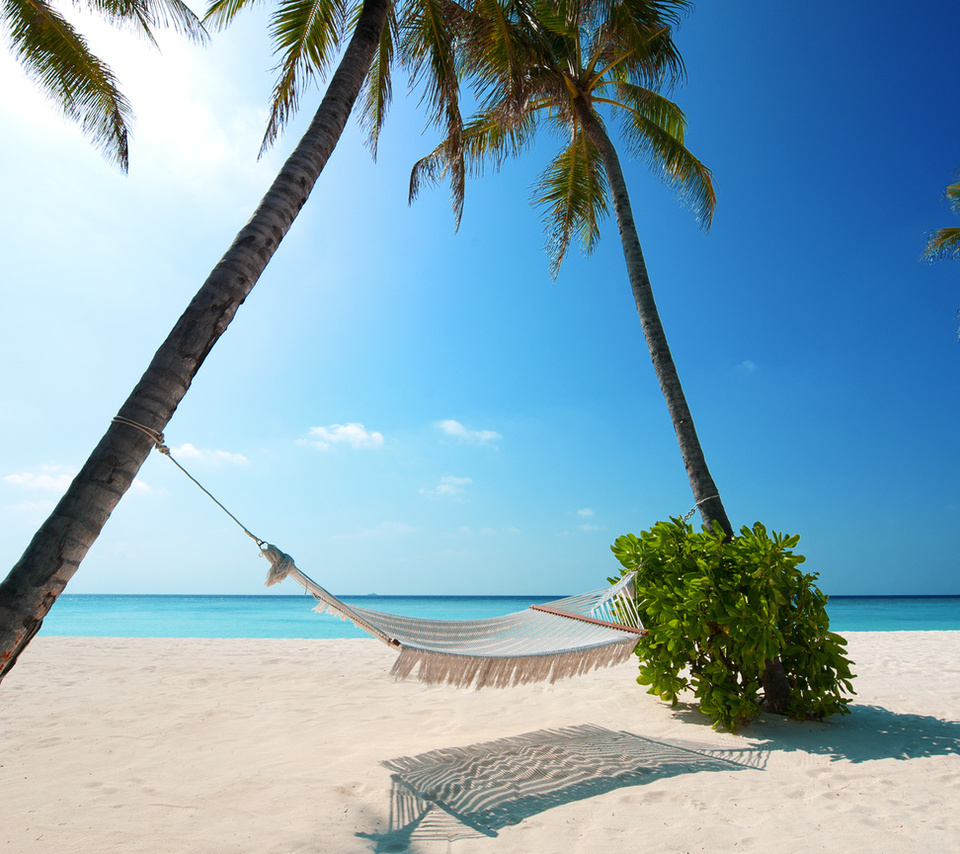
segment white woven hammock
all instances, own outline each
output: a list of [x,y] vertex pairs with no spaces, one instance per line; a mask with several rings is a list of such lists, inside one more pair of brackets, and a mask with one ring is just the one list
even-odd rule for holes
[[314,610],[336,614],[401,652],[390,673],[400,680],[414,673],[422,681],[433,684],[446,682],[459,687],[504,687],[577,675],[628,660],[643,630],[635,607],[631,573],[613,586],[535,606],[530,609],[500,617],[463,621],[442,621],[400,616],[348,605],[336,598],[297,568],[292,558],[270,544],[260,546],[272,566],[266,583],[268,587],[291,576],[320,602]]

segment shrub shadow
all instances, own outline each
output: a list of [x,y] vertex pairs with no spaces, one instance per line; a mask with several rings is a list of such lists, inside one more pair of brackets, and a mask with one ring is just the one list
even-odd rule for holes
[[[747,739],[754,740],[753,748],[762,753],[777,751],[799,751],[857,763],[887,759],[906,760],[917,758],[960,754],[960,722],[925,715],[895,712],[878,705],[850,704],[850,714],[829,719],[824,722],[802,722],[767,714],[738,732]],[[680,704],[674,714],[685,722],[710,725],[708,719],[700,713],[695,704]]]

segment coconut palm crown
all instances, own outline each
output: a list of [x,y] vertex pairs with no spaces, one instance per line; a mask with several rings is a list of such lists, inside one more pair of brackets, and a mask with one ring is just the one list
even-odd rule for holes
[[[129,165],[129,140],[132,110],[109,66],[91,51],[85,38],[48,0],[3,0],[0,10],[0,24],[7,32],[10,49],[27,73],[67,118],[80,124],[84,134],[125,172]],[[114,25],[130,28],[156,46],[154,29],[168,27],[197,41],[205,39],[205,32],[198,18],[181,0],[86,0],[78,4]]]
[[480,110],[415,166],[411,178],[411,198],[417,197],[421,184],[447,177],[453,181],[453,201],[458,223],[464,201],[463,174],[480,174],[487,163],[497,169],[507,156],[521,155],[544,124],[561,135],[565,144],[539,177],[533,200],[544,212],[552,274],[556,274],[574,235],[589,252],[599,238],[599,223],[610,208],[603,154],[587,129],[596,124],[604,128],[601,107],[611,115],[631,153],[645,159],[687,202],[703,225],[708,228],[717,202],[709,170],[684,147],[685,117],[679,107],[660,93],[681,81],[685,69],[670,32],[688,5],[687,0],[603,2],[551,2],[547,0],[477,0],[470,11],[460,9],[457,18],[458,66],[462,75],[472,82],[481,102]]
[[437,148],[413,167],[409,195],[414,199],[423,183],[449,178],[458,225],[464,199],[464,175],[480,173],[487,163],[498,168],[506,157],[523,154],[542,125],[560,134],[564,145],[539,177],[532,200],[544,213],[552,272],[555,276],[574,236],[589,253],[599,236],[599,223],[612,205],[616,215],[628,273],[646,343],[669,410],[697,507],[707,528],[716,525],[729,537],[733,532],[715,484],[708,469],[656,307],[617,151],[607,130],[607,118],[617,122],[629,152],[645,159],[689,204],[704,227],[708,228],[717,202],[710,171],[684,147],[686,120],[680,108],[662,93],[681,81],[685,70],[671,34],[689,3],[685,0],[476,0],[470,9],[459,8],[452,15],[457,75],[471,83],[480,105],[476,114],[451,130]]

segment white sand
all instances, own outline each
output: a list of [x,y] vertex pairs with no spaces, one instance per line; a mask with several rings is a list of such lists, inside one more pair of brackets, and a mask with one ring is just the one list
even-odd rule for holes
[[[944,852],[960,850],[960,632],[850,633],[850,653],[856,664],[858,696],[851,715],[821,724],[802,724],[767,716],[736,736],[712,731],[703,716],[687,707],[673,711],[635,685],[633,663],[550,686],[471,692],[390,681],[391,652],[374,641],[81,639],[39,637],[0,687],[0,852],[179,852],[276,854],[342,852],[632,852]],[[532,757],[554,796],[513,810],[511,800],[529,795],[534,781],[503,788],[500,826],[469,827],[441,809],[420,802],[400,815],[385,760],[582,724],[641,735],[654,750],[640,774],[619,783],[607,775],[565,793],[563,775],[543,751]],[[669,761],[671,744],[698,750],[685,765]],[[450,792],[471,782],[461,767]]]

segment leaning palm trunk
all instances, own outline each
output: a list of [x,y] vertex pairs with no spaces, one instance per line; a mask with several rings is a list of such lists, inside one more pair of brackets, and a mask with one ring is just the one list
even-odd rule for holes
[[[356,28],[310,126],[256,210],[184,312],[118,414],[159,434],[164,430],[204,360],[258,280],[307,199],[340,136],[375,55],[387,16],[390,0],[365,0]],[[48,519],[44,523],[0,587],[0,680],[9,672],[74,573],[155,444],[143,431],[113,422]]]
[[[630,280],[644,334],[658,379],[677,435],[682,456],[697,505],[704,523],[710,530],[717,521],[727,537],[733,537],[733,531],[714,482],[707,467],[695,428],[657,310],[634,221],[628,193],[616,151],[604,128],[588,105],[578,98],[578,116],[588,136],[600,151],[612,197]],[[778,713],[786,713],[791,694],[791,688],[781,661],[777,658],[768,661],[761,679],[767,708]]]
[[644,335],[661,389],[666,401],[695,500],[705,525],[711,529],[716,521],[728,537],[734,534],[705,459],[658,313],[636,229],[626,185],[615,148],[590,106],[578,97],[577,102],[578,116],[586,133],[601,154],[614,206],[629,277]]

